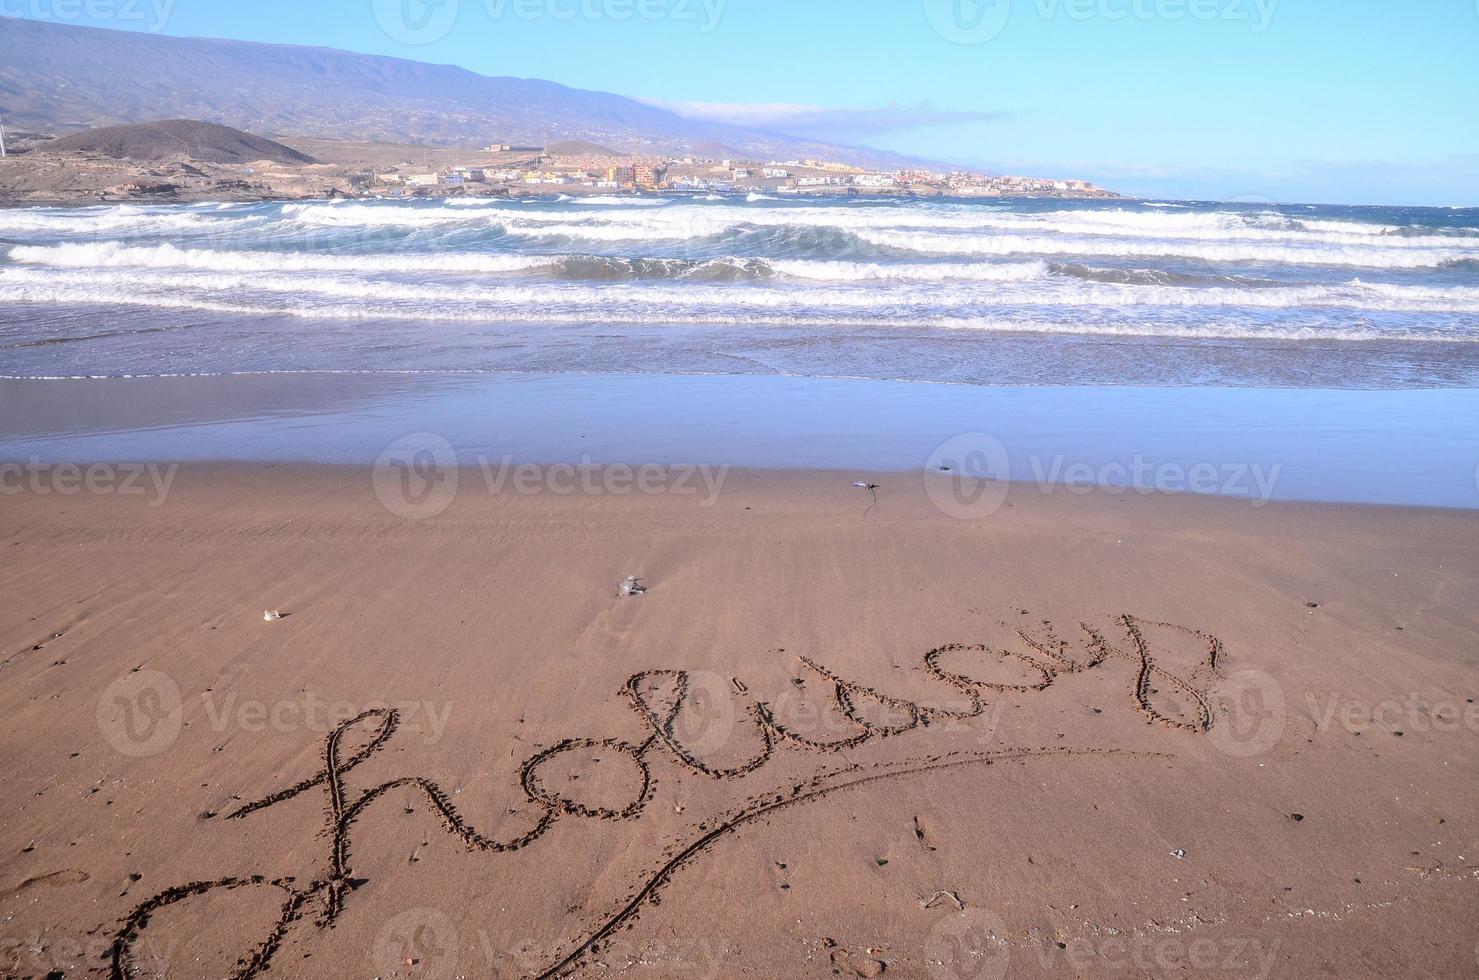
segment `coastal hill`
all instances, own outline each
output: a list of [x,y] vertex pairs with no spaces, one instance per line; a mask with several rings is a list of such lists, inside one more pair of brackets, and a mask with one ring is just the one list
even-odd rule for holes
[[312,157],[282,144],[226,126],[186,119],[173,119],[146,123],[119,125],[84,131],[54,141],[46,145],[47,152],[97,153],[112,158],[151,161],[183,156],[194,161],[221,163],[247,163],[265,161],[288,165],[310,164],[315,162]]
[[469,146],[496,143],[542,146],[565,141],[584,141],[632,153],[682,155],[716,143],[733,148],[735,156],[753,159],[831,159],[865,166],[900,167],[920,162],[883,151],[830,144],[693,119],[620,95],[576,89],[544,80],[485,76],[461,68],[313,47],[170,36],[0,17],[0,114],[9,128],[59,134],[97,127],[172,117],[200,119],[283,139],[306,136],[344,140]]
[[552,144],[546,149],[549,154],[557,156],[578,156],[582,155],[605,156],[614,156],[627,155],[598,144],[582,140],[569,140]]

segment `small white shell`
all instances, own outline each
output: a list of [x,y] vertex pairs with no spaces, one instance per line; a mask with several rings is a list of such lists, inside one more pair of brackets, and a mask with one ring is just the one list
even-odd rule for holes
[[283,619],[283,614],[277,610],[268,610],[263,612],[263,620],[267,622],[271,622]]

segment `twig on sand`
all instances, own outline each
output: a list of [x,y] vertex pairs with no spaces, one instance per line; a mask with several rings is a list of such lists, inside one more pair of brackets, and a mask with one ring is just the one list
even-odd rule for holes
[[955,891],[940,890],[927,900],[920,899],[920,906],[924,909],[932,908],[943,900],[949,900],[958,911],[964,911],[965,905]]

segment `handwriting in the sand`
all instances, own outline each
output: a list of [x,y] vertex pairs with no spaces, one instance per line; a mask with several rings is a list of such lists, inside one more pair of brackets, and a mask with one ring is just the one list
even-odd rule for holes
[[[1036,632],[1016,631],[1026,651],[991,650],[983,645],[950,644],[929,651],[922,657],[921,669],[965,697],[956,707],[933,707],[894,697],[845,678],[810,658],[798,658],[805,669],[831,686],[833,705],[856,731],[843,738],[820,741],[782,724],[770,703],[751,699],[747,714],[759,740],[755,756],[725,768],[707,763],[677,733],[675,723],[689,697],[690,675],[684,670],[654,669],[632,675],[622,690],[648,733],[639,744],[616,739],[568,738],[529,757],[518,770],[522,790],[539,815],[522,833],[505,840],[490,839],[465,820],[440,785],[419,775],[393,778],[351,796],[345,777],[386,745],[396,732],[399,713],[389,708],[370,709],[338,726],[325,739],[322,767],[316,774],[229,813],[226,819],[240,819],[318,788],[326,795],[328,851],[325,874],[308,882],[254,875],[194,881],[164,890],[135,907],[122,921],[110,949],[111,973],[120,980],[133,974],[135,945],[155,912],[207,893],[253,888],[282,892],[282,911],[265,938],[238,962],[234,977],[244,980],[266,971],[292,924],[306,919],[323,929],[335,922],[357,882],[351,868],[352,826],[369,807],[397,788],[422,794],[439,814],[447,831],[475,851],[512,852],[536,843],[562,817],[626,820],[640,816],[654,792],[649,753],[664,750],[684,769],[717,780],[738,780],[764,767],[782,742],[813,752],[834,753],[944,722],[978,718],[986,709],[988,692],[1018,694],[1047,689],[1059,676],[1092,670],[1112,660],[1125,662],[1136,672],[1129,691],[1134,708],[1152,722],[1186,732],[1207,732],[1213,723],[1206,692],[1199,685],[1220,676],[1221,644],[1214,636],[1187,628],[1121,614],[1115,621],[1125,634],[1128,650],[1113,646],[1099,630],[1080,622],[1082,652],[1075,657],[1046,621]],[[994,752],[961,752],[891,763],[817,770],[808,782],[752,796],[736,809],[700,824],[697,838],[669,849],[678,855],[646,877],[624,903],[536,977],[559,977],[579,967],[614,930],[630,923],[679,866],[720,837],[764,813],[817,800],[833,792],[889,778],[969,764],[1051,755],[1116,754],[1116,750],[1006,750]],[[550,789],[540,779],[540,769],[564,753],[592,750],[628,758],[639,777],[635,794],[620,808],[594,805]],[[1154,659],[1144,631],[1151,626],[1177,631],[1196,639],[1201,657],[1188,677],[1173,674]],[[941,662],[969,656],[993,656],[1018,660],[1030,679],[1016,684],[986,682],[945,669]],[[859,709],[860,700],[881,705],[890,715],[888,721],[869,720]],[[345,739],[362,725],[369,740],[346,757]],[[1163,710],[1157,703],[1163,687],[1188,708],[1184,711]]]

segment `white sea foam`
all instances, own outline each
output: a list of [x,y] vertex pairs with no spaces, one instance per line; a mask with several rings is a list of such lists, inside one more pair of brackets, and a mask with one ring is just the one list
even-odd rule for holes
[[[652,325],[710,324],[817,328],[866,324],[908,331],[925,328],[1006,333],[1064,334],[1201,339],[1322,340],[1351,342],[1400,339],[1419,342],[1479,343],[1479,336],[1407,329],[1386,330],[1363,327],[1333,327],[1324,322],[1304,323],[1293,320],[1270,325],[1233,321],[1203,319],[1196,322],[1133,321],[1098,321],[1090,319],[1026,320],[1019,316],[957,315],[882,317],[862,321],[850,316],[814,316],[791,313],[686,312],[678,316],[667,310],[611,310],[538,308],[514,312],[420,307],[397,311],[393,316],[405,320],[486,322],[492,316],[503,321],[536,324],[582,323]],[[321,305],[211,300],[180,295],[82,285],[69,289],[57,283],[16,291],[11,284],[0,281],[0,301],[23,301],[201,311],[257,317],[284,316],[292,318],[362,320],[387,318],[385,312],[355,301]]]
[[[442,201],[363,201],[14,209],[0,214],[0,303],[76,304],[385,321],[769,324],[823,328],[834,324],[1199,337],[1296,337],[1479,340],[1479,232],[1447,217],[1415,228],[1404,211],[1371,212],[1370,220],[1343,212],[1143,205],[1022,207],[1008,203],[811,201],[778,205],[765,200],[640,198],[613,194],[554,202],[544,199],[467,198]],[[28,313],[0,310],[12,330]]]
[[[518,237],[557,236],[603,242],[681,240],[711,237],[745,226],[827,228],[856,233],[872,241],[912,230],[928,234],[974,231],[993,234],[980,237],[1025,241],[1015,252],[1030,251],[1033,242],[1056,238],[1064,240],[1043,254],[1068,254],[1068,249],[1081,246],[1085,254],[1203,255],[1208,246],[1219,244],[1299,248],[1328,245],[1381,249],[1363,261],[1352,253],[1332,264],[1414,267],[1430,264],[1419,261],[1391,263],[1380,256],[1400,251],[1440,250],[1450,255],[1479,257],[1479,235],[1416,235],[1401,226],[1342,220],[1292,219],[1278,213],[1079,210],[1015,213],[971,205],[855,207],[823,204],[804,208],[774,208],[672,201],[667,199],[612,196],[571,200],[576,208],[552,211],[505,201],[451,202],[433,206],[394,204],[285,205],[281,215],[290,222],[333,227],[399,227],[418,228],[501,225]],[[1128,253],[1119,243],[1143,239],[1159,242],[1155,249]],[[923,239],[918,251],[938,251],[961,243]],[[992,245],[997,254],[1010,254],[1008,246]],[[1115,244],[1086,245],[1096,239],[1111,239]],[[752,194],[750,203],[766,203]]]
[[1143,258],[1190,258],[1216,262],[1258,262],[1279,264],[1404,269],[1434,268],[1466,258],[1479,258],[1479,252],[1455,248],[1376,247],[1312,244],[1308,245],[1191,241],[1155,241],[1089,238],[858,231],[857,236],[871,243],[923,254],[1018,256],[1035,255],[1060,256],[1074,255]]
[[40,246],[11,246],[8,256],[14,262],[72,269],[116,268],[120,267],[196,269],[227,272],[281,271],[404,272],[428,272],[497,273],[529,270],[554,265],[560,257],[507,254],[478,254],[449,252],[352,255],[282,251],[183,249],[168,243],[155,246],[131,246],[118,241]]
[[1357,280],[1341,284],[1269,288],[1151,286],[1093,282],[1064,277],[985,280],[958,283],[946,288],[935,282],[884,281],[865,291],[839,281],[831,286],[786,287],[769,284],[695,283],[667,280],[592,285],[568,283],[399,282],[370,277],[258,271],[244,272],[169,271],[151,268],[67,270],[16,266],[0,269],[0,300],[29,300],[37,290],[138,292],[195,293],[215,303],[256,293],[372,303],[371,311],[392,318],[410,308],[484,307],[488,317],[508,317],[552,307],[609,311],[617,307],[646,307],[680,318],[685,311],[744,311],[752,309],[854,310],[864,317],[908,310],[923,319],[970,309],[982,314],[1009,307],[1111,308],[1138,307],[1279,310],[1335,308],[1406,313],[1479,314],[1479,288],[1369,285]]
[[805,260],[775,260],[767,261],[775,271],[784,275],[800,279],[834,281],[905,280],[924,281],[981,280],[1016,281],[1038,279],[1049,274],[1047,262],[1039,261],[1011,263],[954,263],[898,264]]
[[657,207],[664,206],[674,203],[669,199],[614,195],[597,195],[578,198],[578,203],[586,205],[596,205],[618,207]]

